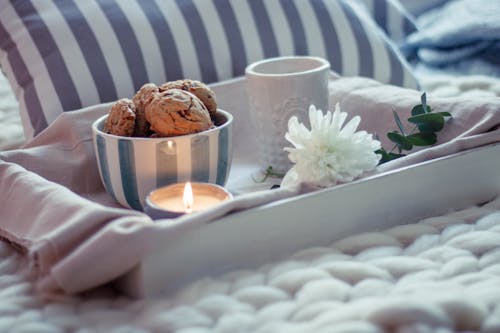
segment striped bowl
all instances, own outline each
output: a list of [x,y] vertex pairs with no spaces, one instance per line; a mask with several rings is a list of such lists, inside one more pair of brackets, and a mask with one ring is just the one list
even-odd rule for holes
[[108,134],[102,131],[107,115],[96,120],[92,126],[94,148],[100,175],[106,191],[124,206],[138,210],[143,210],[146,196],[153,190],[163,186],[186,181],[214,183],[223,186],[226,182],[229,174],[232,155],[232,126],[233,118],[231,114],[222,110],[218,110],[215,122],[216,127],[212,129],[198,133],[181,136],[158,138],[125,137]]

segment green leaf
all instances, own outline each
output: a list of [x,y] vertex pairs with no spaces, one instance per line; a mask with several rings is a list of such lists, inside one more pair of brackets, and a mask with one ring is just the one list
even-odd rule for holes
[[414,116],[427,113],[431,113],[432,111],[432,109],[427,103],[426,93],[425,92],[421,95],[420,100],[421,98],[421,104],[416,105],[412,108],[411,112],[412,116]]
[[389,160],[392,160],[406,156],[405,154],[397,153],[395,153],[389,152],[388,155]]
[[407,136],[406,138],[412,145],[417,146],[429,146],[435,144],[437,141],[437,137],[435,133],[417,133]]
[[390,152],[388,152],[383,148],[382,148],[374,152],[381,155],[381,158],[379,162],[379,165],[387,162],[407,155],[403,154],[399,154]]
[[[407,156],[401,152],[405,150],[410,150],[415,146],[429,146],[437,143],[437,136],[436,132],[440,131],[445,125],[446,118],[453,118],[449,112],[433,112],[433,110],[427,103],[427,97],[425,92],[420,95],[421,104],[415,105],[411,110],[411,116],[407,121],[416,125],[407,133],[398,114],[393,109],[393,115],[399,132],[395,130],[391,132],[387,133],[387,138],[394,143],[394,147],[389,151],[382,148],[375,152],[381,155],[380,164],[405,156]],[[397,149],[399,153],[392,153]]]
[[393,142],[397,145],[400,150],[411,150],[414,146],[407,140],[405,136],[394,131],[392,132],[387,133],[387,137]]
[[439,131],[443,128],[445,123],[443,115],[439,113],[427,113],[425,114],[421,114],[408,118],[408,121],[417,125],[420,131],[424,133],[431,133]]
[[412,108],[411,113],[412,116],[416,116],[422,114],[424,114],[432,112],[431,106],[419,104],[417,105],[416,105]]
[[381,148],[375,151],[373,151],[377,154],[378,154],[382,155],[382,158],[386,155],[388,154],[386,150],[382,147]]
[[406,133],[403,125],[397,113],[393,109],[393,116],[396,123],[401,133],[401,134],[406,135]]

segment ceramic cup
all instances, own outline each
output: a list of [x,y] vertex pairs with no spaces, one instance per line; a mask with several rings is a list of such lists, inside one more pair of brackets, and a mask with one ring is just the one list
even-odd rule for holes
[[94,147],[98,164],[101,179],[107,192],[124,206],[143,211],[146,196],[154,189],[176,183],[189,181],[198,182],[214,183],[223,186],[226,182],[229,174],[232,155],[232,128],[233,118],[231,114],[219,109],[214,120],[215,128],[194,134],[170,137],[157,138],[125,137],[108,134],[102,131],[107,115],[96,120],[92,127]]
[[328,83],[330,72],[330,65],[328,61],[320,57],[302,56],[292,56],[286,57],[270,58],[250,64],[246,69],[245,73],[247,86],[247,93],[249,100],[250,114],[256,133],[260,158],[259,162],[263,170],[271,165],[276,172],[286,172],[292,165],[284,148],[292,145],[284,138],[288,128],[288,120],[293,116],[297,116],[299,120],[309,127],[308,110],[311,104],[326,112],[328,108]]

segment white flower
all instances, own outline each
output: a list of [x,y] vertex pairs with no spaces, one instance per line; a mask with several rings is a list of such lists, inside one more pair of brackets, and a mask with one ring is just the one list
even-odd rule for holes
[[377,165],[381,156],[374,152],[381,147],[380,142],[374,139],[365,131],[355,132],[361,120],[359,116],[353,118],[342,128],[347,116],[347,112],[341,112],[338,103],[333,114],[328,110],[325,116],[321,110],[317,110],[313,104],[309,109],[309,115],[311,130],[307,129],[295,116],[290,118],[288,125],[288,131],[284,137],[295,147],[288,147],[284,148],[289,154],[290,161],[296,164],[287,172],[280,186],[291,188],[303,182],[323,187],[331,186],[339,182],[347,182],[351,181],[365,172],[374,169]]

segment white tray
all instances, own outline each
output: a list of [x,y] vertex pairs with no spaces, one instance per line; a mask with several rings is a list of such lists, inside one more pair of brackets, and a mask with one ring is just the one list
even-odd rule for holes
[[[202,277],[219,275],[236,269],[254,269],[264,264],[283,259],[299,250],[315,246],[326,246],[339,239],[356,233],[388,228],[395,225],[412,223],[426,217],[441,215],[447,212],[486,202],[500,194],[500,143],[464,152],[346,184],[280,201],[243,212],[230,215],[185,233],[176,240],[162,245],[152,254],[144,258],[140,267],[124,280],[122,286],[123,291],[142,289],[144,297],[171,293],[186,284]],[[244,83],[242,79],[238,79],[211,87],[216,91],[220,105],[232,112],[235,118],[234,129],[234,158],[227,187],[236,194],[267,188],[272,182],[256,183],[251,180],[251,175],[259,170],[256,160],[256,142],[249,121]]]
[[214,276],[236,269],[254,269],[263,264],[282,259],[301,249],[314,246],[325,246],[340,238],[357,233],[386,228],[391,226],[415,222],[422,218],[441,215],[447,212],[486,202],[500,194],[500,143],[438,159],[385,174],[270,204],[258,208],[227,216],[183,235],[174,241],[164,245],[153,254],[144,259],[136,277],[146,297],[169,293],[199,277]]

